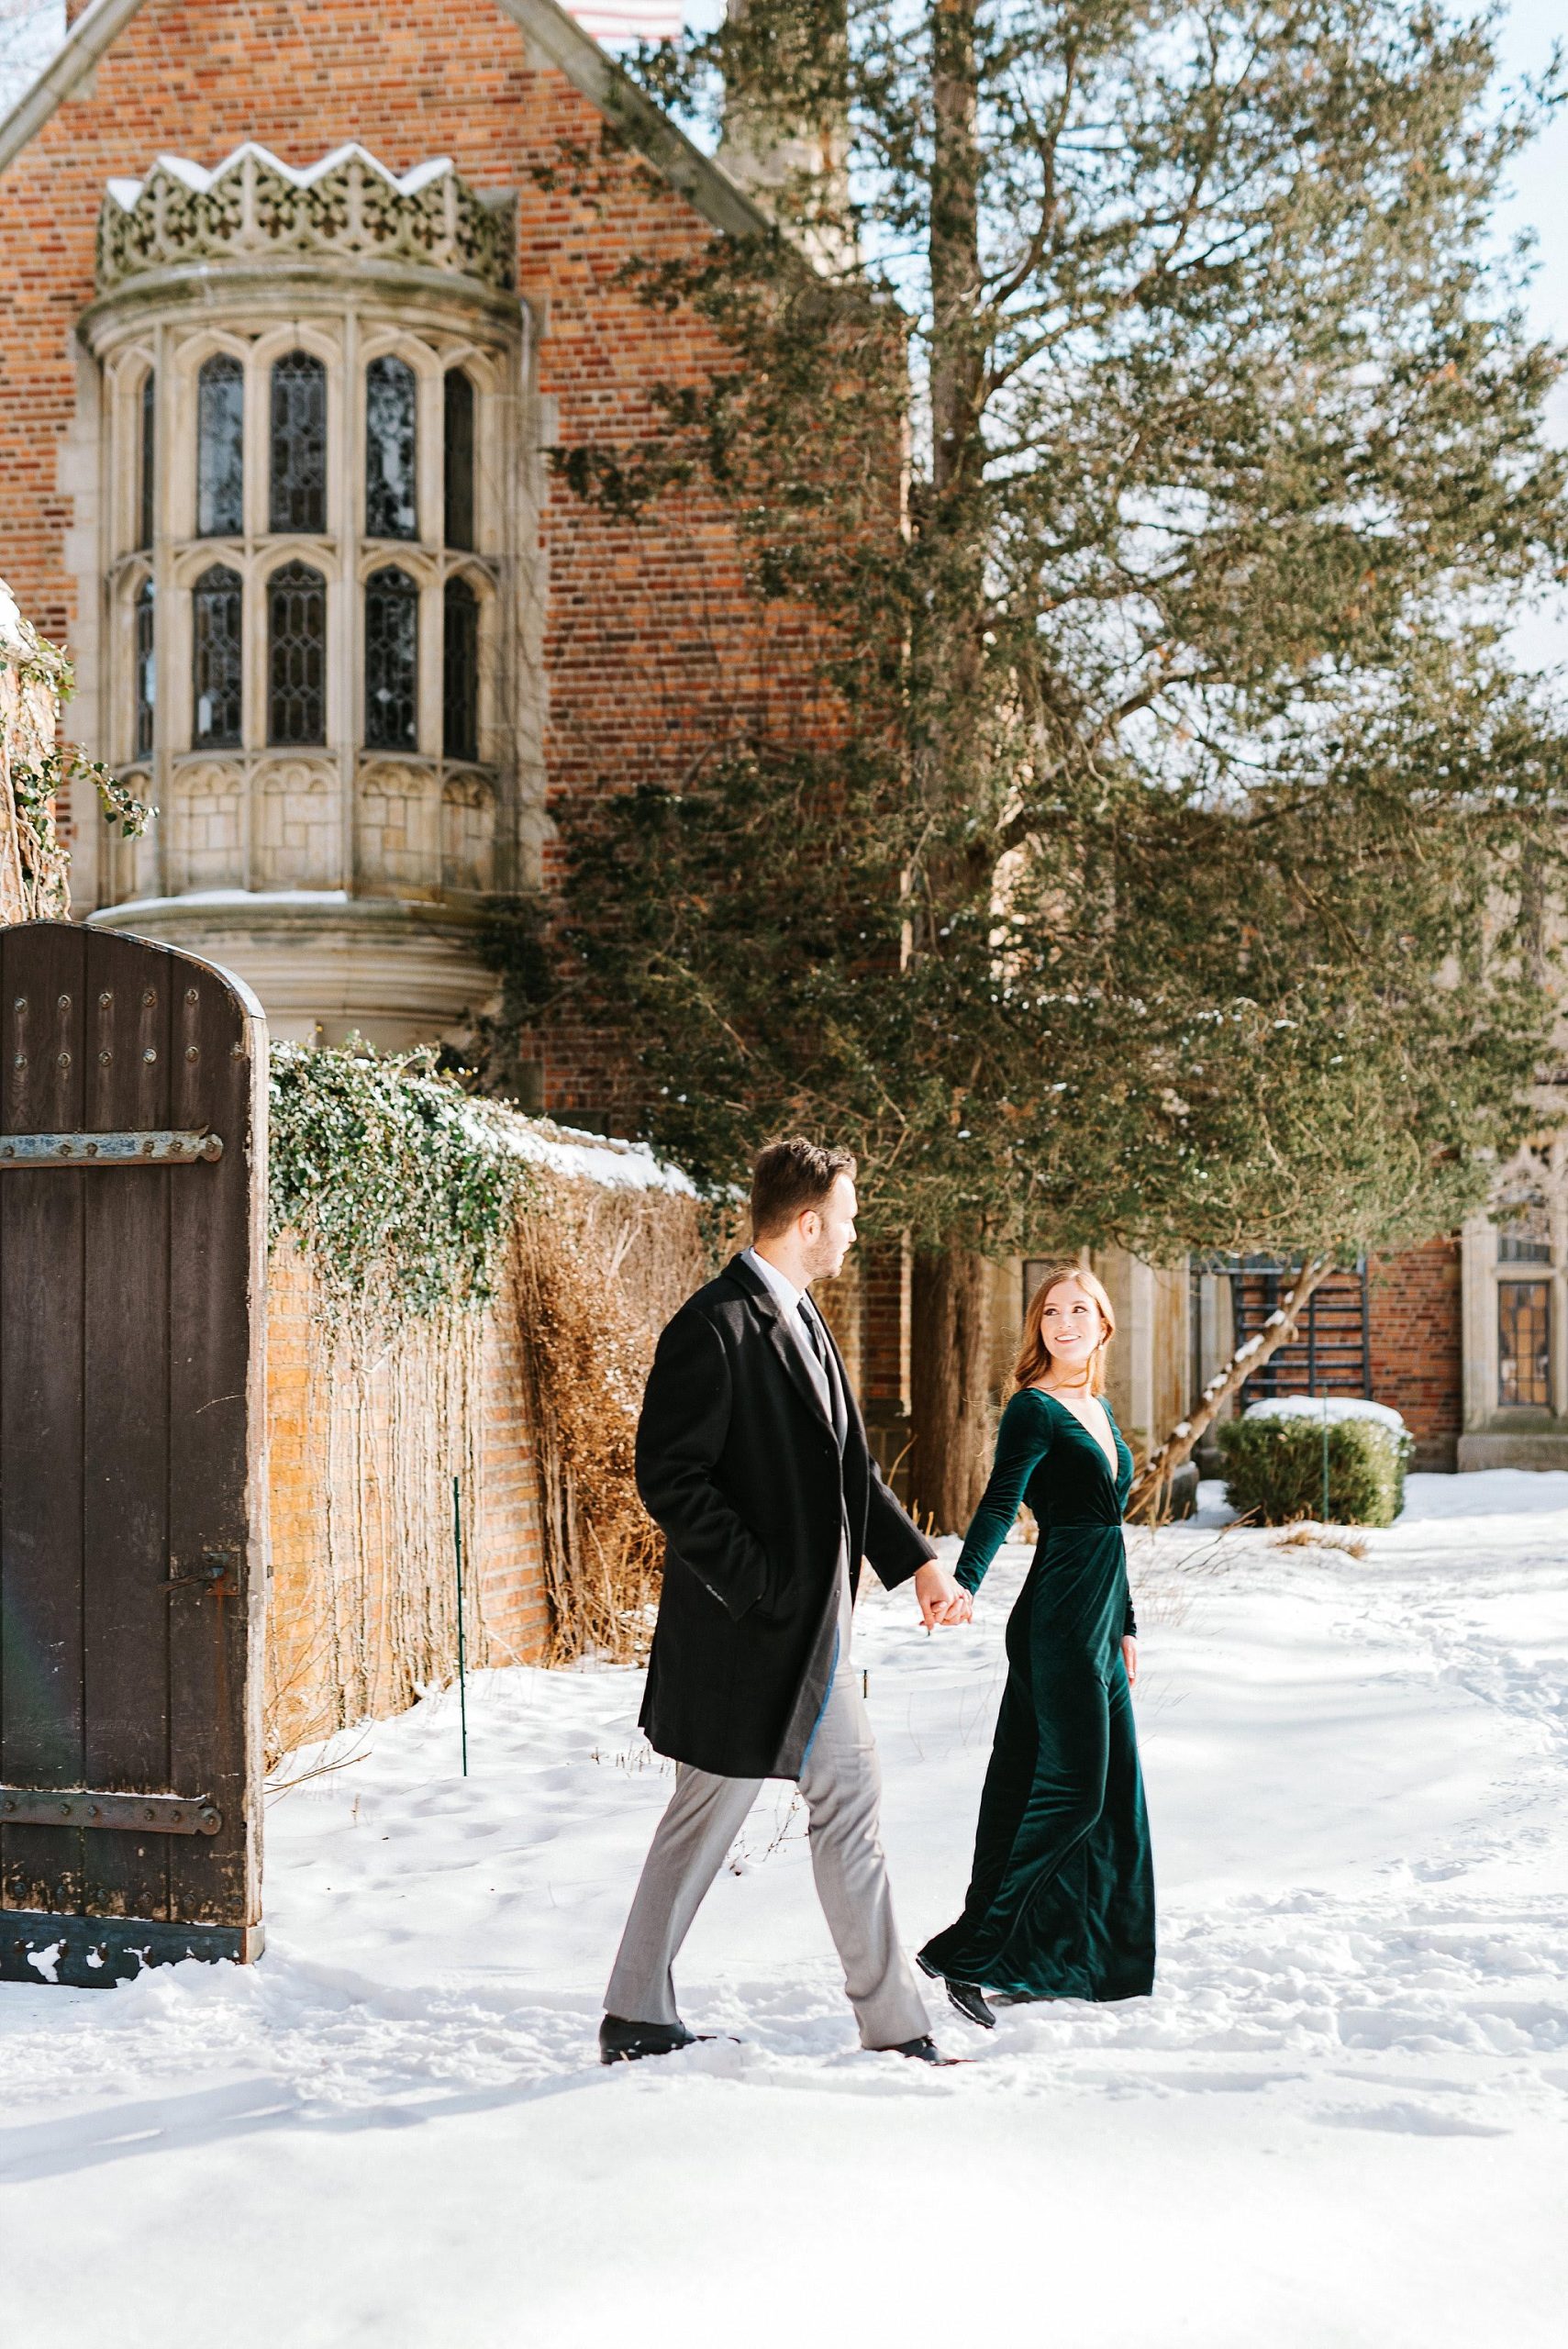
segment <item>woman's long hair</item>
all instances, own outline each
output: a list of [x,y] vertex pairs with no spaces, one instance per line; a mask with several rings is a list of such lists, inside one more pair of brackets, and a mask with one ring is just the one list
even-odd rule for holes
[[1041,1333],[1043,1311],[1051,1291],[1067,1280],[1076,1281],[1096,1304],[1103,1322],[1102,1339],[1090,1358],[1088,1391],[1097,1397],[1105,1388],[1106,1353],[1116,1328],[1114,1311],[1104,1286],[1093,1272],[1071,1260],[1048,1264],[1029,1302],[1024,1318],[1020,1351],[1013,1372],[1018,1391],[1037,1384],[1050,1370],[1051,1355]]

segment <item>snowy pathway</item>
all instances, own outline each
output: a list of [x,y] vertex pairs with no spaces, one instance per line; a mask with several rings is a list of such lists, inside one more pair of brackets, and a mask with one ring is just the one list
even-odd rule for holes
[[[174,1968],[111,1994],[0,1986],[0,2303],[18,2342],[91,2322],[130,2349],[215,2318],[288,2348],[701,2348],[1001,2341],[1072,2349],[1483,2349],[1562,2343],[1568,2256],[1568,1475],[1415,1478],[1405,1520],[1356,1557],[1201,1521],[1135,1543],[1145,1663],[1139,1708],[1163,1913],[1160,1988],[1149,2002],[1012,2010],[987,2039],[932,2002],[943,2044],[975,2060],[942,2075],[856,2050],[788,1788],[769,1788],[690,1941],[680,1980],[689,2020],[738,2036],[656,2065],[604,2073],[593,2059],[600,1987],[668,1775],[635,1735],[636,1674],[489,1674],[471,1699],[472,1777],[458,1776],[453,1698],[333,1744],[341,1767],[293,1787],[269,1813],[269,1955],[254,1970]],[[926,1639],[906,1598],[871,1596],[856,1638],[886,1773],[885,1830],[902,1922],[911,1943],[949,1920],[960,1898],[1000,1668],[1000,1628],[1026,1561],[1010,1551],[992,1573],[973,1632]]]

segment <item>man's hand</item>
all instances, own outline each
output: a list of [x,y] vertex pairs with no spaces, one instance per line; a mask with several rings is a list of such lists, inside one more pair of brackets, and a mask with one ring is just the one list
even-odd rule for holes
[[917,1569],[914,1578],[914,1590],[924,1627],[929,1631],[938,1625],[949,1625],[970,1621],[973,1616],[973,1598],[942,1565],[930,1560]]

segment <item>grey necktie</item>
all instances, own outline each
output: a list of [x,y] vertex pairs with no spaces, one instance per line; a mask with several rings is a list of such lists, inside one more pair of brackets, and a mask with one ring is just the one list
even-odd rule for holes
[[828,1414],[841,1450],[847,1429],[847,1415],[824,1331],[815,1308],[802,1297],[797,1310],[806,1329],[812,1353],[820,1371],[826,1394]]

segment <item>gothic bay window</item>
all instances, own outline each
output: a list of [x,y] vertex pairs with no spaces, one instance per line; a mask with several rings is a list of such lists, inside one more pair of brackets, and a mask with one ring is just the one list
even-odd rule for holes
[[414,751],[417,746],[418,590],[414,581],[399,568],[388,567],[374,572],[366,582],[364,642],[365,670],[365,743],[372,749]]
[[133,649],[135,704],[134,754],[138,759],[150,757],[153,746],[155,695],[154,635],[154,585],[151,578],[144,578],[138,588],[134,607],[134,642]]
[[472,762],[477,761],[479,606],[476,595],[467,581],[454,576],[446,583],[443,596],[443,754],[450,759]]
[[474,395],[473,381],[462,369],[452,368],[443,381],[444,535],[448,547],[472,551],[474,545]]
[[1546,1279],[1499,1282],[1497,1292],[1498,1327],[1498,1401],[1501,1406],[1550,1410],[1552,1407],[1551,1354],[1551,1284]]
[[326,582],[314,567],[295,560],[273,573],[268,583],[268,741],[273,745],[317,745],[325,742]]
[[317,534],[326,531],[327,478],[327,373],[322,361],[302,351],[294,351],[273,363],[271,379],[269,527],[272,531]]
[[193,593],[193,646],[194,745],[199,748],[237,747],[241,741],[242,618],[242,584],[239,573],[224,565],[213,565],[199,576]]
[[413,370],[398,358],[384,357],[373,361],[366,371],[366,537],[411,540],[417,536],[416,472],[417,389]]
[[217,354],[206,361],[198,373],[197,392],[197,534],[203,538],[238,536],[244,530],[243,491],[244,373],[240,362],[227,354]]
[[156,373],[150,368],[142,377],[139,402],[139,461],[138,476],[139,548],[150,551],[153,541],[155,523]]
[[[464,187],[449,164],[426,162],[399,176],[351,146],[303,171],[247,144],[217,167],[154,161],[144,181],[111,183],[101,224],[98,296],[82,328],[102,390],[75,428],[82,480],[92,430],[104,494],[82,533],[102,614],[108,751],[140,770],[164,818],[150,842],[103,859],[96,879],[109,904],[146,893],[331,887],[349,875],[355,896],[470,897],[508,884],[517,851],[517,761],[497,712],[514,707],[516,584],[537,544],[532,476],[514,462],[518,435],[534,433],[524,368],[527,315],[516,293],[511,213]],[[533,742],[533,706],[526,695],[520,732]]]

